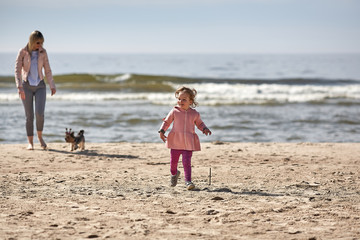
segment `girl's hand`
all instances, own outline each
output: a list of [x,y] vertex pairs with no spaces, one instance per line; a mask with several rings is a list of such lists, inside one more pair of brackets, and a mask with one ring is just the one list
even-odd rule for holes
[[25,100],[25,93],[23,89],[24,88],[18,88],[18,92],[21,99],[24,100]]
[[56,89],[55,88],[51,88],[51,96],[52,96],[56,93]]
[[166,142],[166,138],[167,138],[163,132],[160,132],[160,138],[164,141],[162,142]]
[[203,135],[204,133],[207,137],[207,135],[211,135],[213,133],[207,128],[206,127],[203,131]]

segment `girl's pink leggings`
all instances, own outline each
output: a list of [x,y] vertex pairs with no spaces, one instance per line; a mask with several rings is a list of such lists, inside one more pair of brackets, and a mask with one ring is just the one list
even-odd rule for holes
[[175,175],[177,172],[177,168],[179,159],[181,154],[182,154],[182,161],[184,170],[185,180],[186,181],[191,181],[191,163],[192,151],[185,150],[181,150],[171,149],[171,153],[170,170],[172,175]]

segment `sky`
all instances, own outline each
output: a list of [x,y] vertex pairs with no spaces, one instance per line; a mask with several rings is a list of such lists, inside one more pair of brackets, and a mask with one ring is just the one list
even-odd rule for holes
[[247,54],[340,53],[360,53],[360,0],[95,0],[9,0],[0,2],[0,52],[16,52],[28,42],[28,37],[33,30],[40,30],[45,38],[44,46],[48,51],[62,53],[234,53]]

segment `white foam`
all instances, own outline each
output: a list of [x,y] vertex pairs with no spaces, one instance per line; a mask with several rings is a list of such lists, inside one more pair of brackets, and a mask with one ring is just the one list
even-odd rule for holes
[[120,75],[119,75],[114,78],[109,76],[110,77],[106,77],[100,76],[102,77],[97,76],[97,80],[106,82],[110,82],[117,83],[125,81],[131,78],[132,75],[128,73]]
[[[327,86],[309,85],[289,85],[267,84],[256,85],[236,84],[226,84],[206,83],[204,84],[193,84],[187,86],[195,88],[198,92],[197,101],[202,105],[225,105],[248,104],[281,103],[303,103],[317,101],[323,101],[329,99],[339,99],[360,100],[360,85],[331,85]],[[154,92],[148,93],[144,92],[140,93],[108,92],[63,92],[59,91],[56,95],[47,98],[48,101],[70,101],[83,102],[106,101],[116,101],[137,100],[146,101],[154,104],[167,105],[175,104],[176,100],[173,93],[158,93]],[[5,102],[18,101],[19,97],[17,93],[0,93],[0,102]]]

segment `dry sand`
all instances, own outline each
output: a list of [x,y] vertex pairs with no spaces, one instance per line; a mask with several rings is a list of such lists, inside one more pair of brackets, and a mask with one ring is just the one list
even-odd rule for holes
[[[202,143],[202,151],[193,154],[193,181],[197,188],[193,191],[186,191],[183,180],[183,172],[176,187],[169,187],[169,150],[161,143],[115,143],[103,144],[87,143],[85,152],[70,152],[67,143],[50,143],[48,152],[37,148],[33,151],[25,150],[26,145],[0,145],[1,187],[0,239],[206,239],[360,239],[360,143],[216,143]],[[212,170],[211,186],[208,181],[210,166]]]

